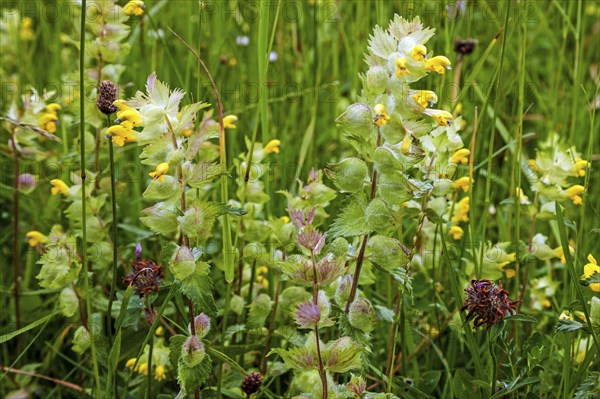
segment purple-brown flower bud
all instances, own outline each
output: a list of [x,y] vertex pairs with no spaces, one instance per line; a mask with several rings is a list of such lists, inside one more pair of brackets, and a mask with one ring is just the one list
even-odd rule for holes
[[195,332],[198,337],[201,338],[205,337],[209,331],[211,326],[210,318],[205,314],[204,313],[200,313],[199,315],[194,318],[194,320]]
[[185,363],[189,367],[193,367],[201,363],[205,356],[205,350],[204,345],[197,336],[192,335],[186,339],[182,347],[182,357]]
[[117,111],[117,107],[113,104],[117,99],[118,86],[115,83],[108,80],[103,80],[98,89],[98,93],[97,100],[96,104],[98,109],[103,113],[109,115]]
[[471,39],[467,39],[465,40],[456,40],[455,43],[455,52],[461,55],[462,56],[470,54],[474,51],[477,45],[477,40]]

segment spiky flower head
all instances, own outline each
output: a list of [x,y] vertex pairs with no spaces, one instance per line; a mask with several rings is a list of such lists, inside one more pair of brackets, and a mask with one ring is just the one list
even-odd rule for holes
[[312,224],[314,217],[315,209],[314,207],[305,211],[298,209],[293,209],[289,210],[290,217],[292,222],[295,226],[300,228]]
[[263,380],[263,375],[258,372],[253,372],[246,375],[243,380],[241,386],[242,391],[247,395],[251,395],[259,390],[262,384]]
[[315,253],[319,253],[323,247],[325,243],[325,235],[317,230],[311,225],[307,225],[309,226],[304,227],[301,232],[297,236],[297,240],[298,244]]
[[124,277],[124,282],[134,287],[134,292],[141,297],[143,297],[155,291],[159,291],[161,279],[164,277],[162,270],[162,266],[158,265],[152,260],[148,260],[140,259],[136,251],[136,260],[131,262],[131,270],[129,274]]
[[298,305],[295,315],[296,322],[300,328],[311,329],[317,325],[321,318],[321,312],[319,306],[312,301],[308,301]]
[[118,86],[113,82],[109,80],[103,80],[98,89],[98,93],[96,105],[99,110],[104,114],[109,115],[117,111],[117,107],[113,104],[117,99]]
[[455,49],[454,47],[455,52],[463,56],[470,54],[474,51],[478,44],[477,40],[473,39],[467,39],[463,40],[457,39],[455,42]]
[[507,290],[503,289],[501,281],[497,286],[490,280],[472,280],[470,286],[465,289],[467,295],[460,311],[468,310],[467,321],[473,320],[475,328],[484,324],[489,328],[497,323],[507,315],[515,312],[514,306],[519,302],[509,300],[508,296],[509,294]]

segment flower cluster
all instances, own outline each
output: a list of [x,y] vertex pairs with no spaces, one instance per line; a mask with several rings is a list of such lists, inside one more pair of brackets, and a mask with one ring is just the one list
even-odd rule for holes
[[39,127],[49,133],[53,134],[57,131],[58,121],[59,121],[58,112],[61,108],[60,104],[55,103],[51,103],[46,106],[45,111],[41,115],[38,122]]

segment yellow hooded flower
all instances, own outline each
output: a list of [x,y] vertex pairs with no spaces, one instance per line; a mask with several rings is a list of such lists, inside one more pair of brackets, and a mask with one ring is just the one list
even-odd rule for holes
[[34,33],[32,29],[32,19],[29,17],[25,17],[21,20],[20,29],[20,35],[22,40],[25,41],[29,41],[33,40],[34,37]]
[[166,372],[165,368],[161,365],[157,365],[155,369],[155,379],[158,381],[162,381],[166,379]]
[[400,57],[396,59],[396,68],[397,66],[396,72],[396,76],[400,79],[401,75],[408,74],[409,72],[407,68],[406,69],[407,61],[404,57]]
[[126,363],[126,367],[130,369],[133,368],[134,365],[137,359],[135,358],[130,358]]
[[385,106],[384,104],[377,104],[373,109],[376,115],[375,114],[374,124],[379,127],[380,127],[386,124],[390,119]]
[[50,182],[52,186],[51,190],[51,194],[54,195],[63,194],[61,195],[67,196],[69,193],[69,186],[59,179],[52,179]]
[[228,115],[223,118],[223,122],[224,128],[229,129],[235,129],[236,127],[235,123],[238,121],[238,117],[234,115]]
[[112,141],[116,144],[121,147],[126,143],[133,142],[137,141],[137,133],[133,129],[123,125],[122,123],[118,125],[114,125],[108,128],[106,133],[112,137]]
[[572,200],[573,204],[578,205],[582,204],[582,198],[581,196],[585,190],[584,186],[578,185],[574,185],[565,190],[565,192],[570,199]]
[[427,51],[426,47],[422,44],[418,44],[413,47],[411,51],[411,57],[416,61],[424,61],[426,57]]
[[132,0],[127,3],[124,7],[124,11],[127,15],[131,15],[140,16],[144,13],[145,6],[143,1],[137,0]]
[[[597,262],[595,258],[590,253],[587,258],[590,263],[586,264],[584,267],[584,275],[585,279],[590,277],[596,273],[600,273],[600,267]],[[589,285],[590,289],[591,289],[596,292],[600,292],[600,283],[593,283]]]
[[137,373],[138,371],[139,373],[147,376],[148,374],[148,363],[143,363],[139,365],[138,366],[136,369]]
[[411,91],[411,97],[423,108],[431,107],[434,104],[438,102],[438,98],[435,92],[428,90],[416,90],[415,92]]
[[48,242],[48,237],[38,231],[29,231],[26,235],[26,239],[28,240],[28,244],[32,247],[34,247],[39,244],[44,244]]
[[118,118],[120,124],[127,128],[127,127],[132,128],[141,124],[141,116],[138,111],[132,109],[128,109],[120,112]]
[[582,177],[584,177],[586,173],[586,169],[590,167],[591,165],[588,161],[584,160],[580,160],[574,163],[574,172],[575,176]]
[[467,222],[469,221],[469,216],[468,216],[470,208],[470,200],[468,196],[465,196],[459,201],[455,205],[452,219],[452,223]]
[[401,144],[401,152],[406,156],[412,155],[411,154],[411,148],[413,140],[412,136],[411,134],[407,132],[404,136],[404,137]]
[[453,115],[447,111],[443,110],[434,109],[426,108],[423,113],[429,116],[436,121],[439,126],[448,126],[452,123]]
[[460,240],[464,234],[464,233],[463,229],[459,226],[452,226],[449,230],[448,232],[452,237],[455,240]]
[[[555,256],[559,258],[561,263],[564,264],[566,264],[566,258],[562,246],[560,246],[554,249]],[[575,252],[574,247],[573,249],[570,245],[569,247],[569,251],[572,256]]]
[[531,203],[529,200],[528,196],[525,195],[522,189],[523,188],[517,188],[516,191],[516,195],[518,199],[518,203],[522,205],[527,205]]
[[164,175],[168,174],[169,168],[169,164],[167,163],[161,163],[156,167],[155,171],[149,173],[149,176],[153,178],[153,180],[157,180],[158,179],[160,183],[164,182]]
[[450,161],[455,164],[467,164],[468,162],[468,157],[470,154],[470,150],[464,148],[458,150],[450,157]]
[[280,144],[280,140],[275,139],[268,142],[263,149],[263,152],[266,154],[275,153],[279,153],[280,149],[279,148]]
[[453,184],[453,188],[458,189],[462,189],[465,193],[469,190],[471,183],[471,179],[468,177],[463,177],[456,180]]
[[446,69],[451,69],[451,62],[447,57],[443,56],[436,56],[432,58],[425,61],[425,69],[429,71],[433,71],[439,74],[444,74]]

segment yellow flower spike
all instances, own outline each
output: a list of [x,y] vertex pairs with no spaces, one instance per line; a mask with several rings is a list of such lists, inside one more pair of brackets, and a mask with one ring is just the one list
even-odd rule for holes
[[417,44],[419,45],[416,45],[412,48],[411,53],[412,58],[416,61],[424,61],[426,57],[427,51],[426,47],[421,44]]
[[32,247],[34,247],[39,244],[44,244],[48,242],[48,237],[38,231],[29,231],[26,235],[26,239],[28,240],[28,244]]
[[438,98],[435,92],[428,90],[417,90],[410,96],[423,108],[434,106],[432,105],[438,102]]
[[164,182],[164,175],[168,174],[169,168],[169,164],[167,163],[161,163],[156,167],[155,171],[149,173],[149,176],[153,178],[153,180],[157,180],[158,179],[160,183]]
[[51,194],[54,195],[63,194],[61,195],[67,196],[69,193],[69,186],[61,180],[59,179],[52,179],[50,182],[52,186],[51,190]]
[[135,358],[130,358],[126,363],[126,367],[130,369],[133,368],[134,365],[137,359]]
[[147,376],[148,374],[148,364],[146,363],[142,363],[144,364],[139,365],[137,369],[135,370],[139,372],[139,373]]
[[386,124],[390,119],[385,106],[384,104],[376,104],[374,108],[373,109],[375,113],[374,124],[379,127],[380,127]]
[[133,126],[139,126],[141,123],[141,117],[139,113],[135,110],[133,109],[130,109],[120,112],[118,117],[121,122],[120,123],[126,122],[130,122]]
[[131,0],[123,7],[124,9],[125,14],[130,15],[141,16],[144,12],[145,6],[143,1],[137,0]]
[[238,117],[234,115],[228,115],[223,118],[223,122],[224,128],[229,129],[235,129],[236,127],[235,123],[238,121]]
[[161,365],[157,365],[155,371],[155,379],[158,381],[162,381],[166,379],[166,372],[163,366]]
[[408,74],[409,72],[406,67],[407,61],[404,57],[400,57],[398,58],[397,58],[395,63],[397,68],[396,71],[396,76],[400,79],[401,75]]
[[453,184],[453,188],[458,189],[462,189],[465,193],[469,190],[471,183],[471,179],[468,177],[463,177],[456,180]]
[[468,162],[468,157],[470,154],[470,150],[466,149],[463,148],[458,150],[450,157],[450,161],[455,164],[467,164]]
[[429,116],[436,121],[439,126],[448,126],[452,123],[453,115],[447,111],[443,110],[434,109],[426,108],[423,113]]
[[448,232],[452,237],[455,240],[460,240],[464,234],[464,233],[463,229],[459,226],[452,226],[449,230]]
[[587,161],[585,160],[581,160],[574,163],[574,170],[575,176],[582,177],[584,177],[586,173],[586,169],[592,165]]
[[[591,277],[595,273],[600,273],[600,267],[595,259],[592,254],[589,254],[587,258],[590,263],[586,264],[584,267],[584,277],[587,278]],[[596,292],[600,292],[600,283],[593,283],[589,285],[589,288]]]
[[439,74],[444,74],[447,69],[451,69],[451,62],[447,57],[443,56],[436,56],[432,58],[425,61],[425,69],[429,71],[433,71]]
[[268,142],[263,149],[263,150],[265,154],[275,153],[279,153],[280,151],[279,147],[280,145],[280,140],[275,139]]
[[581,196],[585,190],[584,186],[578,185],[574,185],[565,190],[565,192],[567,195],[572,201],[574,205],[581,205],[582,203],[582,198]]
[[411,154],[411,147],[413,139],[411,134],[407,132],[404,136],[404,137],[401,144],[401,152],[406,156],[410,156]]

